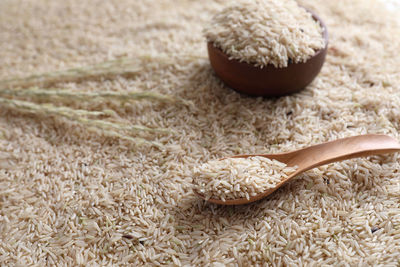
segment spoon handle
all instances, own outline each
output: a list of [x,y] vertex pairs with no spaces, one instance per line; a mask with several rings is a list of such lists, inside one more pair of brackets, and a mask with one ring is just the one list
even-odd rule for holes
[[400,143],[395,139],[387,135],[370,134],[366,135],[362,135],[345,138],[309,147],[296,151],[295,155],[292,159],[288,161],[288,165],[295,165],[299,166],[299,171],[305,171],[313,168],[319,166],[343,160],[359,157],[363,157],[400,151]]

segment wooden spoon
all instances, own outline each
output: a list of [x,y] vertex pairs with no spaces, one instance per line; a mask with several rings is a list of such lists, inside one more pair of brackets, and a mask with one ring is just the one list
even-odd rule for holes
[[[324,143],[289,152],[276,154],[242,155],[237,155],[229,158],[246,158],[255,156],[259,156],[277,160],[284,163],[290,167],[297,166],[297,170],[284,179],[273,188],[268,189],[264,192],[249,198],[251,199],[242,198],[223,201],[219,199],[208,199],[209,202],[217,204],[228,205],[238,205],[250,203],[261,199],[269,195],[299,174],[316,167],[327,164],[348,159],[388,153],[392,153],[400,151],[400,143],[392,137],[385,135],[369,134],[350,137]],[[196,192],[201,198],[206,199],[202,195]]]

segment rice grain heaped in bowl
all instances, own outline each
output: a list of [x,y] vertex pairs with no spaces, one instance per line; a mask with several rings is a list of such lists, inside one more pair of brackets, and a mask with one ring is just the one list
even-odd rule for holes
[[323,30],[320,24],[312,18],[311,14],[301,7],[293,0],[240,0],[222,10],[221,12],[215,14],[210,24],[204,30],[207,41],[212,43],[228,55],[232,59],[234,59],[261,67],[271,64],[279,68],[286,67],[290,62],[298,63],[306,61],[326,45],[322,34]]
[[251,197],[263,192],[268,189],[273,187],[285,178],[291,173],[295,171],[295,167],[288,167],[285,163],[258,156],[246,158],[229,158],[221,160],[214,160],[206,163],[195,169],[194,174],[194,180],[195,190],[207,199],[213,198],[222,200],[244,198],[249,199]]

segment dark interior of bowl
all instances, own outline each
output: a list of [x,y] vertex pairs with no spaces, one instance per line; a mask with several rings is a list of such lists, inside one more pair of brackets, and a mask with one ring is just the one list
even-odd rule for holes
[[286,68],[277,68],[272,65],[268,65],[262,68],[256,67],[250,64],[229,58],[222,50],[214,46],[213,43],[208,42],[208,51],[210,62],[216,74],[220,77],[223,82],[233,89],[246,94],[256,96],[281,96],[297,92],[303,89],[314,80],[320,71],[325,60],[328,46],[328,34],[326,26],[322,20],[313,11],[306,9],[311,13],[314,20],[318,21],[323,29],[323,35],[326,44],[324,48],[318,51],[304,63],[290,63]]

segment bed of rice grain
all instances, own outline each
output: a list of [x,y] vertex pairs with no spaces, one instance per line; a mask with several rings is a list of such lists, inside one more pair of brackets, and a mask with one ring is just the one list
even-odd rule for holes
[[194,190],[204,196],[207,201],[210,198],[223,200],[244,198],[249,199],[251,197],[261,193],[270,188],[274,187],[291,173],[295,171],[297,167],[288,167],[285,163],[258,156],[244,158],[228,158],[220,160],[213,160],[203,164],[199,167],[195,167],[193,175]]
[[290,150],[338,138],[367,133],[383,133],[399,138],[400,120],[400,56],[398,52],[400,29],[397,16],[384,8],[383,2],[372,0],[302,0],[301,4],[315,10],[327,23],[331,36],[331,43],[326,62],[319,77],[300,94],[271,99],[246,97],[227,88],[215,77],[209,64],[202,29],[214,14],[223,8],[224,1],[153,0],[143,1],[109,0],[66,1],[30,0],[2,0],[0,4],[0,80],[9,77],[85,65],[119,57],[148,57],[141,72],[130,76],[90,80],[54,85],[76,91],[115,90],[148,90],[175,95],[193,102],[193,106],[145,102],[121,104],[113,101],[83,103],[79,102],[69,103],[70,107],[92,109],[113,108],[121,119],[151,127],[167,127],[179,134],[151,137],[164,145],[164,149],[134,146],[129,142],[94,134],[80,126],[58,118],[31,115],[0,107],[0,147],[2,163],[0,173],[0,265],[5,266],[88,266],[149,265],[223,266],[273,265],[398,266],[400,257],[400,163],[398,154],[344,161],[308,171],[264,200],[249,205],[234,207],[219,206],[206,203],[193,194],[191,171],[200,163],[234,154],[271,153]]
[[214,16],[204,31],[207,40],[226,53],[230,59],[234,59],[252,64],[261,68],[270,64],[278,68],[287,67],[289,62],[300,63],[306,61],[326,45],[322,35],[323,30],[320,24],[312,18],[311,13],[307,12],[304,8],[299,6],[295,0],[242,0],[235,1]]

